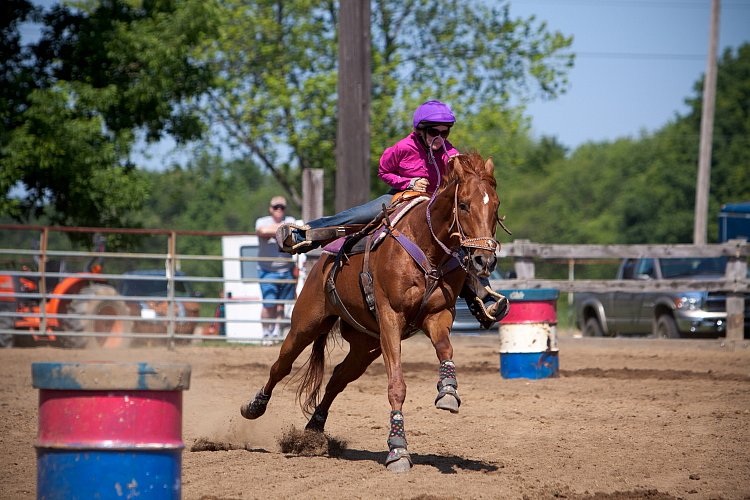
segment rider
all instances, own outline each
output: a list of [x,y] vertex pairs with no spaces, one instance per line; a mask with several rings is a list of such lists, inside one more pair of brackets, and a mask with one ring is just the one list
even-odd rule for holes
[[[292,254],[306,252],[340,235],[336,227],[351,224],[367,224],[377,217],[382,210],[382,205],[389,205],[393,195],[401,191],[408,190],[431,194],[438,186],[438,168],[444,176],[450,157],[460,154],[447,139],[456,119],[449,106],[437,100],[432,100],[424,103],[415,110],[413,117],[413,132],[385,150],[380,159],[378,177],[392,187],[387,193],[369,202],[332,215],[310,221],[303,227],[287,224],[281,225],[276,234],[276,241],[281,249]],[[478,302],[475,293],[469,292],[470,297],[462,293],[472,311],[483,327],[488,328],[507,314],[507,301],[502,297],[501,303],[491,293]],[[482,286],[489,286],[489,279],[480,279]]]

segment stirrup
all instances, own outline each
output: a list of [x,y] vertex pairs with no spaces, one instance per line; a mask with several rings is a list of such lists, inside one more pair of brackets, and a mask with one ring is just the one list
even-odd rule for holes
[[301,242],[296,242],[294,236],[294,230],[305,231],[311,228],[307,225],[302,226],[292,223],[285,223],[280,225],[276,232],[275,237],[278,247],[284,252],[292,254],[303,253],[312,249],[314,245],[307,238]]
[[496,299],[496,302],[490,306],[487,310],[490,316],[494,318],[495,321],[500,321],[507,316],[510,311],[510,304],[509,300],[505,296],[494,291],[490,290],[491,295]]
[[504,318],[508,313],[510,308],[507,298],[502,295],[493,292],[493,298],[499,296],[498,300],[487,308],[482,300],[475,296],[472,300],[468,300],[467,303],[470,311],[475,317],[484,329],[490,329],[494,323]]

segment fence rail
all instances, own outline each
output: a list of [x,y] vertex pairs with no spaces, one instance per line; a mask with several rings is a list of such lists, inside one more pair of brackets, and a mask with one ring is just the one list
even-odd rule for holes
[[[289,280],[232,280],[222,275],[191,273],[183,277],[177,272],[189,264],[218,265],[228,260],[244,262],[264,262],[272,259],[256,257],[226,257],[221,254],[220,237],[244,235],[248,233],[201,231],[188,231],[0,225],[0,262],[5,270],[0,272],[0,341],[9,335],[32,338],[37,341],[46,339],[104,338],[112,332],[94,330],[72,331],[70,327],[75,321],[90,320],[96,325],[112,319],[111,315],[81,313],[77,311],[49,308],[50,304],[69,304],[76,300],[96,300],[113,303],[124,300],[141,302],[160,301],[166,303],[164,316],[148,317],[125,314],[118,316],[123,321],[134,324],[153,322],[161,323],[163,332],[117,332],[122,338],[157,339],[172,347],[177,340],[228,339],[216,334],[228,320],[216,315],[216,309],[230,301],[220,295],[181,297],[175,291],[184,282],[219,289],[231,282],[285,283]],[[618,291],[639,292],[708,290],[728,292],[727,307],[730,315],[742,314],[743,295],[750,292],[747,268],[750,246],[745,240],[709,245],[582,245],[545,244],[517,240],[498,249],[498,258],[512,260],[517,278],[491,282],[494,288],[555,288],[565,292],[600,291]],[[643,257],[728,257],[729,263],[724,278],[707,281],[683,280],[595,280],[575,278],[576,265],[582,262],[607,261]],[[166,251],[120,252],[95,252],[72,248],[51,248],[50,237],[54,233],[85,233],[105,235],[156,236],[163,237]],[[47,285],[68,278],[88,280],[93,283],[115,284],[124,279],[147,280],[167,280],[167,295],[163,297],[109,295],[99,296],[77,290],[58,293]],[[50,270],[49,262],[68,259],[79,260],[85,259],[120,262],[121,267],[127,268],[137,262],[155,262],[166,274],[159,278],[98,272],[77,273],[62,269]],[[177,253],[178,241],[188,237],[205,240],[204,248],[213,247],[217,253],[205,254]],[[537,262],[567,265],[568,279],[553,279],[536,276]],[[4,280],[28,279],[38,284],[38,290],[17,291]],[[267,302],[293,307],[294,301],[237,298],[230,303],[251,304]],[[181,316],[177,313],[189,303],[199,304],[201,310],[198,316]],[[257,319],[233,320],[248,323],[275,323],[287,328],[290,319],[263,320]],[[727,329],[727,339],[742,339],[743,332]],[[315,263],[320,252],[311,252],[308,267]],[[9,304],[37,304],[37,307],[9,307]],[[36,271],[28,265],[32,260],[39,265]],[[58,244],[62,247],[70,244],[63,238]],[[239,337],[236,341],[256,341]],[[32,235],[24,239],[19,236],[23,233]],[[22,241],[34,243],[23,247]],[[15,248],[5,242],[16,242]],[[199,335],[183,333],[189,330]],[[20,261],[25,264],[14,268]]]
[[[750,253],[750,246],[746,240],[731,240],[723,244],[700,245],[571,245],[534,243],[526,240],[518,240],[504,246],[498,252],[499,258],[512,258],[517,279],[491,283],[493,287],[514,288],[555,288],[567,292],[597,292],[610,291],[639,292],[722,291],[727,293],[727,340],[742,340],[744,336],[744,294],[750,293],[750,281],[748,277],[748,257]],[[595,259],[605,260],[631,258],[676,258],[680,257],[690,258],[701,257],[726,257],[728,261],[723,279],[707,280],[680,280],[676,279],[658,280],[575,280],[575,261]],[[535,259],[564,261],[568,264],[568,279],[562,280],[536,279],[535,274]]]

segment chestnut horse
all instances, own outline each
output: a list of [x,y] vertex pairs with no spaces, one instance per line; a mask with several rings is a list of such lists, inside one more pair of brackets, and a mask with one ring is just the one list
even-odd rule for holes
[[[475,154],[453,156],[438,189],[429,202],[425,200],[410,210],[368,257],[375,303],[372,310],[368,308],[366,295],[360,285],[360,277],[366,257],[361,253],[341,261],[335,277],[335,289],[352,322],[342,318],[340,322],[341,335],[350,345],[349,352],[333,371],[322,398],[318,401],[324,372],[325,348],[330,330],[342,314],[326,288],[326,282],[335,260],[334,256],[322,257],[313,267],[297,300],[291,319],[291,328],[281,347],[277,361],[271,366],[269,378],[254,398],[241,407],[244,418],[255,419],[264,413],[275,386],[290,373],[294,362],[306,347],[313,343],[311,354],[297,394],[305,414],[311,417],[305,429],[323,432],[329,409],[337,395],[351,382],[360,377],[374,360],[382,354],[388,379],[388,397],[391,407],[388,457],[386,463],[389,470],[406,471],[411,468],[403,422],[402,407],[407,393],[401,361],[401,341],[419,329],[431,339],[439,362],[437,407],[457,414],[460,402],[451,342],[449,336],[455,312],[455,303],[468,275],[486,277],[495,268],[496,232],[499,205],[492,161]],[[408,239],[416,245],[409,247]],[[364,332],[354,326],[365,327]]]

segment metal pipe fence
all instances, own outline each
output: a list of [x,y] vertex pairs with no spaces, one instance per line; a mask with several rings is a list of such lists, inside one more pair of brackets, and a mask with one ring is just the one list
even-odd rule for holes
[[[297,280],[262,279],[258,277],[227,276],[222,269],[225,263],[293,262],[292,258],[273,259],[255,256],[227,256],[222,254],[221,238],[251,236],[252,233],[0,225],[0,345],[8,345],[9,339],[28,343],[76,346],[106,345],[114,337],[140,343],[163,343],[171,348],[178,342],[203,342],[212,340],[257,344],[264,340],[252,335],[220,335],[230,325],[250,330],[251,325],[276,325],[283,330],[290,326],[290,318],[237,317],[229,319],[220,313],[228,306],[246,308],[275,304],[291,309],[296,301],[255,297],[228,297],[223,293],[232,283],[251,284],[275,283],[298,284]],[[746,268],[750,247],[744,240],[715,245],[556,245],[517,240],[498,249],[498,258],[512,260],[516,278],[490,282],[494,288],[529,288],[552,287],[567,292],[613,290],[678,290],[709,289],[730,291],[730,299],[738,303],[750,289]],[[698,283],[687,279],[648,283],[576,278],[576,263],[604,262],[634,256],[670,257],[681,256],[727,256],[731,262],[723,279]],[[139,241],[129,243],[131,251],[91,251],[91,243],[81,242],[87,232],[95,243],[105,237],[132,237]],[[124,293],[124,283],[159,284],[162,293],[156,295]],[[548,262],[555,262],[565,268],[562,279],[537,278],[536,270]],[[316,252],[300,271],[300,280],[316,260]],[[133,274],[143,269],[160,270],[155,274]],[[193,241],[186,250],[178,252],[182,242]],[[163,241],[141,241],[152,236]],[[82,272],[72,271],[85,262]],[[190,292],[194,288],[202,289],[202,293]],[[85,306],[97,303],[99,308]]]
[[[106,339],[114,334],[119,338],[163,342],[172,347],[178,341],[230,340],[238,342],[259,343],[257,338],[237,336],[231,339],[217,334],[228,321],[218,314],[219,307],[231,301],[226,297],[184,292],[190,288],[211,285],[216,289],[223,289],[229,283],[257,283],[297,284],[295,280],[249,278],[231,278],[221,275],[200,275],[183,273],[181,269],[193,262],[221,264],[225,261],[256,263],[277,261],[292,262],[292,258],[226,257],[219,254],[177,253],[177,237],[198,237],[216,240],[224,236],[236,236],[242,233],[84,228],[0,225],[3,246],[0,250],[0,326],[0,343],[8,344],[8,339],[29,341],[38,344],[68,345],[79,346],[75,339]],[[50,247],[50,232],[71,233],[150,235],[166,236],[167,252],[86,251],[77,249],[54,249]],[[86,260],[110,264],[117,259],[124,263],[113,267],[128,270],[148,268],[164,269],[162,274],[105,273],[101,265],[78,272],[69,271],[75,264],[49,266],[53,262],[79,262]],[[164,284],[161,295],[124,294],[122,284],[134,282]],[[274,304],[293,307],[295,300],[270,299],[240,297],[230,299],[233,304]],[[6,247],[5,242],[18,241],[21,232],[38,232],[38,240],[31,238],[31,249]],[[233,319],[234,324],[278,324],[283,328],[289,327],[290,319],[258,319]],[[97,302],[102,307],[92,313],[80,313],[72,304],[81,304],[87,301]],[[113,322],[115,315],[118,323],[129,327],[115,331],[91,328]],[[91,292],[93,285],[116,291],[106,295]],[[160,307],[161,314],[156,313],[143,305]],[[150,328],[139,328],[137,324],[148,324]],[[122,304],[126,304],[128,312],[123,314]],[[184,313],[192,305],[191,315]],[[65,239],[61,246],[70,244]]]

